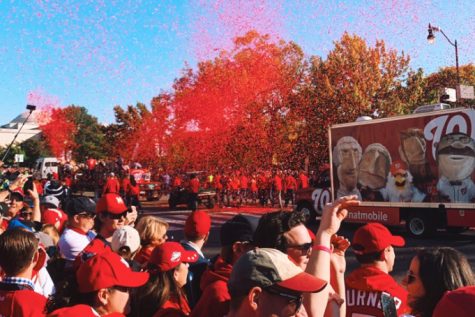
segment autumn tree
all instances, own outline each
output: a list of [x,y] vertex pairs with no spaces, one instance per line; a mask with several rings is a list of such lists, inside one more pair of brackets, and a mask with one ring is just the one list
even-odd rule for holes
[[372,114],[376,110],[380,116],[387,116],[401,114],[407,112],[408,100],[414,98],[412,89],[417,91],[419,86],[405,83],[419,82],[420,72],[409,72],[409,57],[392,49],[387,49],[383,40],[376,41],[375,46],[368,46],[363,38],[345,33],[339,41],[335,42],[335,47],[328,55],[326,59],[315,57],[311,58],[309,86],[304,93],[308,97],[306,107],[302,110],[306,115],[307,138],[303,141],[312,148],[310,161],[324,161],[328,159],[327,136],[327,129],[331,124],[351,122],[360,116]]
[[189,164],[196,165],[211,161],[215,166],[224,165],[255,166],[257,161],[261,165],[270,166],[276,157],[278,162],[282,156],[282,135],[287,123],[285,119],[289,111],[289,100],[302,80],[305,69],[303,52],[295,43],[282,41],[272,42],[268,36],[252,31],[234,40],[234,47],[228,52],[223,50],[215,59],[199,63],[197,70],[185,69],[182,77],[175,81],[173,106],[174,124],[173,140],[181,140],[183,154],[190,160]]
[[[427,104],[438,103],[440,99],[440,90],[443,88],[455,88],[457,84],[457,75],[455,67],[447,67],[441,68],[438,72],[428,75],[425,79],[425,83],[423,91],[423,103]],[[459,66],[460,78],[461,84],[472,86],[475,86],[475,65],[471,64]],[[472,107],[475,106],[475,100],[460,99],[457,103],[458,106]]]

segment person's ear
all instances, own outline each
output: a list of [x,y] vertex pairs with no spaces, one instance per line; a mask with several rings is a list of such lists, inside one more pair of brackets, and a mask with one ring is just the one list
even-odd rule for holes
[[382,253],[381,251],[381,256],[380,260],[382,261],[386,261],[388,259],[388,255],[390,252],[391,246],[386,247],[383,251]]
[[97,299],[99,303],[103,306],[107,305],[109,301],[109,290],[106,288],[101,288],[103,289],[99,289],[97,293]]
[[249,304],[249,306],[253,311],[257,311],[259,306],[259,301],[260,297],[262,294],[262,289],[259,287],[253,287],[248,293],[247,299]]

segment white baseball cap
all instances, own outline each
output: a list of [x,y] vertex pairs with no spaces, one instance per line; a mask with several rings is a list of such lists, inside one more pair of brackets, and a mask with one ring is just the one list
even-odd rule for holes
[[44,196],[41,202],[43,204],[48,204],[52,205],[56,208],[58,208],[60,203],[59,199],[56,197],[52,195]]
[[134,228],[130,226],[123,226],[115,231],[112,237],[111,247],[114,252],[118,252],[120,248],[125,246],[129,247],[129,248],[132,253],[138,250],[140,246],[140,237],[138,231]]

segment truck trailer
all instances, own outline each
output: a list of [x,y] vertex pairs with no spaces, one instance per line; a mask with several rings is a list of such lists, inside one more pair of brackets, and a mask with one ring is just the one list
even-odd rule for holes
[[355,194],[362,201],[360,206],[350,208],[347,221],[359,223],[378,222],[388,225],[405,225],[411,236],[420,237],[430,235],[438,229],[445,229],[451,232],[461,232],[475,225],[475,109],[456,108],[447,110],[429,112],[371,120],[361,120],[352,123],[333,125],[328,129],[330,171],[331,185],[297,191],[296,196],[297,208],[313,216],[321,215],[322,208],[326,203],[344,195]]
[[456,108],[455,109],[408,115],[336,125],[330,127],[328,131],[331,169],[331,190],[332,200],[341,196],[353,194],[358,196],[362,204],[349,210],[348,221],[365,223],[375,221],[390,225],[400,225],[405,224],[410,234],[417,237],[428,236],[441,227],[454,232],[459,232],[475,226],[475,109]]

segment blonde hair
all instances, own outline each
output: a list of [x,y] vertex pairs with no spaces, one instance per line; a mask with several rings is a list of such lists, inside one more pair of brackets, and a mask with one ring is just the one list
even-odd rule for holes
[[44,233],[48,234],[52,239],[55,246],[57,246],[58,243],[60,238],[59,232],[56,227],[52,224],[44,224],[41,230]]
[[169,227],[169,224],[164,220],[158,217],[152,216],[145,216],[140,218],[135,227],[135,228],[139,233],[140,238],[142,246],[146,246],[151,244],[155,240],[159,239],[165,234]]

